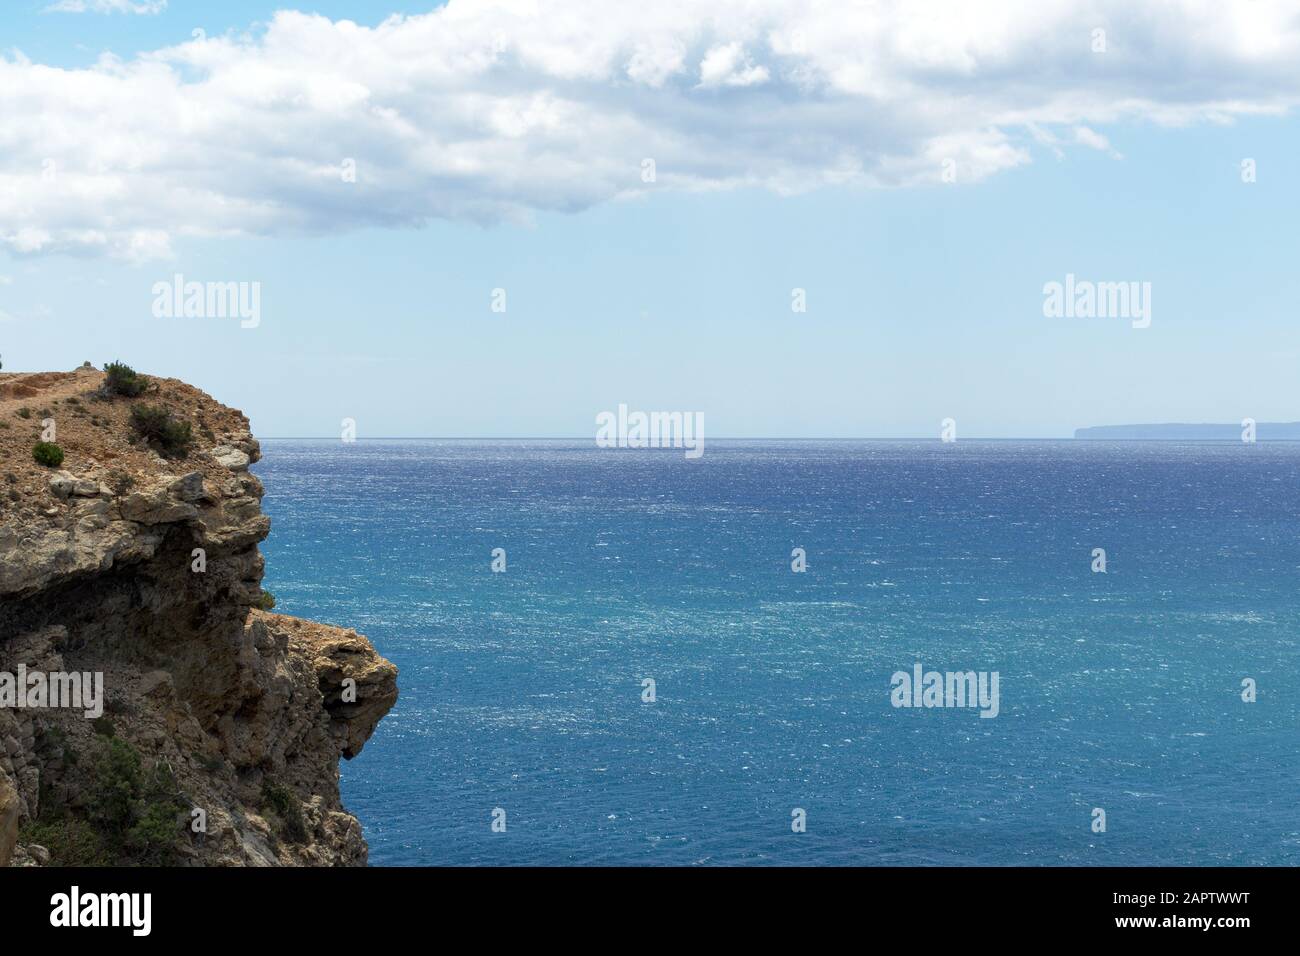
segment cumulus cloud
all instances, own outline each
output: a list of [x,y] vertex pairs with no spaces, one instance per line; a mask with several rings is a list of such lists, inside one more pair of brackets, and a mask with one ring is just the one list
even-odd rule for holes
[[166,9],[168,0],[59,0],[45,8],[46,12],[81,13],[87,12],[102,13],[158,14]]
[[1115,150],[1106,136],[1085,126],[1079,126],[1074,129],[1074,141],[1089,148],[1107,153],[1114,158],[1122,158],[1122,155]]
[[706,53],[700,65],[700,78],[702,86],[726,85],[731,86],[750,86],[767,81],[770,75],[767,67],[753,65],[745,54],[741,43],[733,42],[716,46]]
[[[438,217],[490,223],[661,191],[756,187],[789,193],[830,185],[884,187],[939,182],[948,168],[967,183],[1028,163],[1037,149],[1113,148],[1098,128],[1124,121],[1187,124],[1286,111],[1300,98],[1300,18],[1281,3],[1176,0],[1154,7],[1121,0],[881,0],[664,0],[651,4],[613,4],[605,0],[454,0],[424,15],[390,17],[373,27],[285,10],[256,32],[198,39],[124,60],[108,55],[82,70],[47,66],[15,53],[0,57],[0,244],[17,253],[100,253],[136,259],[166,256],[178,237],[321,234],[365,226],[416,226]],[[654,182],[641,178],[646,158],[656,161]],[[1105,52],[1094,52],[1096,30],[1105,30]]]

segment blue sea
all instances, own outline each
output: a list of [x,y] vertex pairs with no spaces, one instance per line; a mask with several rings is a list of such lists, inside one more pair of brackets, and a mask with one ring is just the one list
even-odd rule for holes
[[[1123,865],[1300,864],[1300,443],[710,441],[702,459],[688,462],[680,451],[597,449],[592,441],[268,441],[258,466],[272,523],[265,583],[286,613],[356,628],[400,668],[400,700],[358,758],[341,766],[344,802],[363,822],[373,865],[568,864],[689,865]],[[893,708],[890,675],[920,663],[926,670],[999,672],[1000,714],[989,720],[971,708]],[[807,572],[790,570],[794,548],[807,552]],[[1106,573],[1093,572],[1093,549],[1106,550]],[[1256,681],[1258,700],[1243,702],[1243,679]],[[492,572],[493,549],[505,549],[506,571]],[[1106,832],[1093,832],[1094,807],[1106,811]],[[806,833],[791,829],[794,810],[806,811]],[[495,808],[505,810],[505,833],[491,829]],[[644,679],[655,681],[655,701],[642,701]]]

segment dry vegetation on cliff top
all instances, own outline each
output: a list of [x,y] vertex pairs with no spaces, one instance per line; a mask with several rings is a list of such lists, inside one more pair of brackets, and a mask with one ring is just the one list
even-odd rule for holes
[[[111,394],[105,372],[86,366],[70,373],[0,373],[0,672],[103,674],[105,714],[92,721],[79,709],[0,706],[0,864],[340,865],[365,863],[366,849],[359,823],[341,807],[337,761],[357,754],[397,697],[396,669],[354,631],[255,610],[263,604],[261,543],[271,528],[259,505],[264,488],[248,467],[261,456],[245,416],[181,381],[151,377],[137,395]],[[64,460],[48,468],[32,457],[51,419]],[[207,828],[199,833],[190,826],[194,812],[202,810]],[[203,568],[191,564],[195,554],[206,555]]]
[[[0,373],[0,516],[18,509],[43,512],[57,504],[48,483],[57,470],[100,482],[121,493],[123,486],[163,467],[176,472],[204,471],[208,476],[226,472],[211,456],[212,448],[231,443],[243,444],[249,440],[249,422],[239,411],[225,407],[200,390],[176,379],[149,377],[150,387],[144,394],[131,398],[104,394],[105,373],[87,365],[72,372]],[[165,407],[178,420],[191,422],[194,440],[188,454],[168,460],[138,437],[131,423],[132,407]],[[55,441],[66,453],[61,467],[50,469],[33,460],[32,447],[41,440],[47,418],[55,421]]]

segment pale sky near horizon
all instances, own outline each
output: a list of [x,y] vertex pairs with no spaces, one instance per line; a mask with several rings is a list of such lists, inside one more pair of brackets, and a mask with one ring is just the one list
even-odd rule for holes
[[[1300,205],[1300,5],[1243,0],[1137,9],[1123,2],[935,4],[673,2],[619,5],[583,0],[464,4],[320,2],[277,15],[274,3],[91,0],[63,4],[18,0],[0,22],[0,351],[6,372],[123,360],[148,373],[183,378],[249,415],[259,436],[337,436],[341,418],[356,418],[359,436],[588,436],[603,409],[702,411],[709,437],[934,437],[943,418],[956,418],[960,437],[1068,437],[1075,427],[1128,422],[1298,420],[1295,225]],[[1066,278],[1151,282],[1151,327],[1134,329],[1126,318],[1045,318],[1043,285]],[[152,287],[178,274],[197,281],[261,283],[260,325],[241,329],[237,319],[154,317]],[[806,289],[807,312],[791,311],[793,289]],[[491,311],[493,289],[506,290],[506,312]],[[642,159],[655,159],[655,182],[642,180]],[[356,160],[356,183],[339,174],[345,159]],[[1255,161],[1256,182],[1242,182],[1245,159]]]

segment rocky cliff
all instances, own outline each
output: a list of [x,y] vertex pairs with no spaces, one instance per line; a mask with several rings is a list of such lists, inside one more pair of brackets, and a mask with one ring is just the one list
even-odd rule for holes
[[[271,528],[260,507],[263,485],[248,469],[260,456],[244,416],[180,381],[150,378],[138,395],[106,385],[104,373],[87,365],[72,373],[0,374],[0,864],[150,863],[204,865],[363,865],[367,852],[359,823],[340,804],[337,759],[354,757],[396,699],[396,669],[353,631],[267,613],[259,545]],[[96,675],[103,675],[102,715],[86,707],[54,706],[53,685],[62,680],[63,704],[74,695],[70,675],[79,675],[87,703]],[[45,438],[57,452],[35,461],[33,446]],[[34,690],[44,679],[50,691],[43,700]]]

